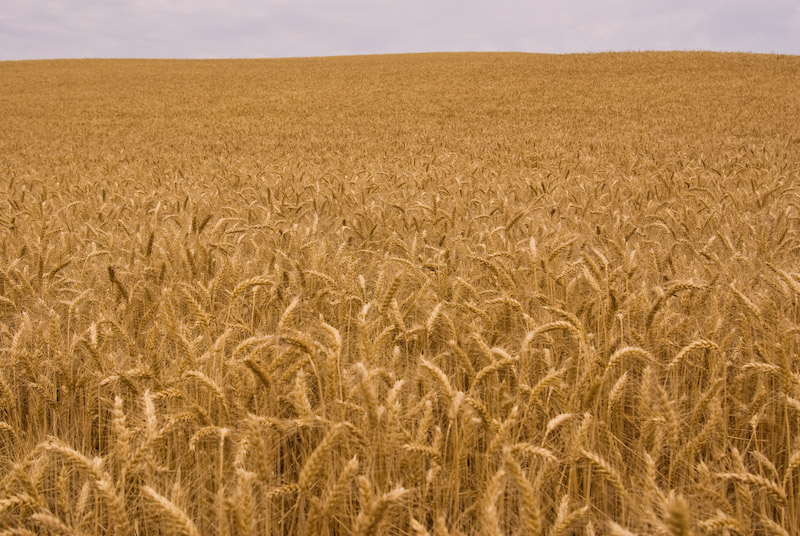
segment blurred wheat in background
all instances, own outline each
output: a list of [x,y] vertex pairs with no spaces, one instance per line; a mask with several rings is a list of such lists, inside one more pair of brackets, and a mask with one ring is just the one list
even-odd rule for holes
[[699,53],[633,53],[592,55],[451,54],[250,61],[59,61],[0,63],[0,533],[4,535],[297,534],[344,535],[799,534],[800,518],[800,57]]

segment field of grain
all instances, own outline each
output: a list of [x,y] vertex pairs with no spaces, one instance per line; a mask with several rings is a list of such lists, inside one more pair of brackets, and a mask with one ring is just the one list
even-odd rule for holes
[[800,56],[693,53],[628,53],[591,55],[443,54],[276,60],[198,61],[89,60],[0,62],[0,535],[231,535],[581,535],[799,534],[800,519]]

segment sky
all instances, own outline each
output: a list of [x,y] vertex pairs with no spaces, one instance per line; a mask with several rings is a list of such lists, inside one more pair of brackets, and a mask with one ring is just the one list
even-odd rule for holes
[[482,0],[216,0],[0,0],[0,60],[103,57],[128,58],[233,58],[317,56],[444,51],[505,51],[559,53],[646,50],[702,50],[800,54],[800,0]]

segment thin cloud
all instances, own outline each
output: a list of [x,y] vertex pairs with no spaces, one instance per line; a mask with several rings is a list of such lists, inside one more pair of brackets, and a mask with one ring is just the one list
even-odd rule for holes
[[702,1],[608,0],[592,2],[573,0],[527,2],[514,0],[488,2],[472,0],[431,2],[416,0],[401,2],[381,0],[273,0],[267,1],[241,0],[225,3],[209,0],[135,0],[112,2],[101,0],[6,0],[0,14],[0,59],[23,59],[68,57],[271,57],[428,51],[495,50],[566,53],[614,50],[687,50],[696,49],[800,54],[800,9],[794,1],[776,0],[766,2],[709,0]]

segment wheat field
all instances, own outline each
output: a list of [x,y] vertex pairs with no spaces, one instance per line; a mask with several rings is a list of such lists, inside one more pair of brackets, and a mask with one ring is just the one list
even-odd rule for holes
[[226,61],[85,60],[0,62],[0,534],[4,535],[562,535],[800,534],[800,56],[698,53],[634,53],[555,56],[481,53]]

